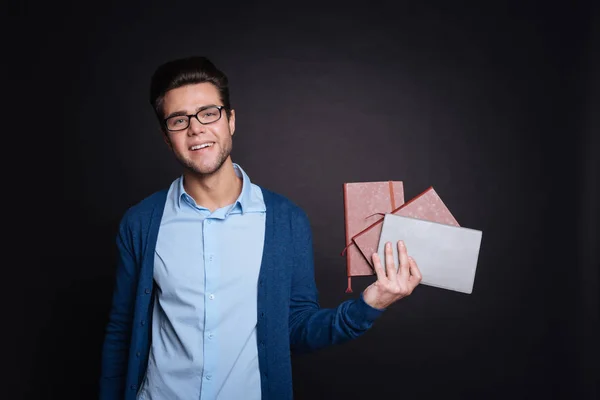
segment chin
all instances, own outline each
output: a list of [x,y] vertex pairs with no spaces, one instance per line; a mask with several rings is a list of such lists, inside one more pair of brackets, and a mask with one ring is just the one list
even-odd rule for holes
[[223,168],[224,165],[228,158],[228,152],[227,154],[213,155],[213,158],[209,157],[202,159],[195,159],[181,156],[177,157],[180,163],[189,171],[196,175],[203,176],[208,176],[213,175]]
[[191,162],[185,166],[192,172],[197,175],[209,176],[216,173],[223,167],[224,161],[219,162],[221,163],[199,164]]

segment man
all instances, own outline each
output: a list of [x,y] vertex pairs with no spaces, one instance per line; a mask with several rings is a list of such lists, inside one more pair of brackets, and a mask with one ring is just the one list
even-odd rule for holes
[[397,270],[388,242],[385,271],[377,255],[373,255],[377,278],[358,298],[346,301],[333,309],[320,309],[313,273],[312,233],[306,213],[288,199],[253,183],[243,169],[231,160],[232,138],[235,131],[235,112],[230,105],[227,77],[205,57],[192,57],[168,62],[157,69],[151,80],[150,101],[156,113],[167,144],[183,167],[183,173],[169,187],[150,196],[127,210],[120,223],[117,238],[119,254],[115,290],[103,347],[100,399],[178,400],[196,399],[263,399],[280,400],[293,398],[290,352],[305,352],[344,342],[362,335],[389,305],[411,293],[421,280],[419,269],[402,244],[398,242],[399,266]]

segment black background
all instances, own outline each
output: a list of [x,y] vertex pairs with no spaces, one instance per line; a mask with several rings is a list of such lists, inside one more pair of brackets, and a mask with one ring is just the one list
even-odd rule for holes
[[21,169],[9,194],[28,206],[8,210],[7,214],[33,216],[34,224],[21,224],[13,236],[18,264],[8,271],[21,273],[5,285],[10,364],[9,398],[93,399],[96,395],[101,348],[115,273],[114,238],[121,214],[131,205],[173,181],[181,171],[161,137],[147,99],[150,76],[157,65],[172,58],[196,54],[208,56],[229,75],[237,123],[232,156],[254,182],[286,195],[306,210],[313,226],[316,276],[322,307],[332,307],[358,294],[373,278],[354,279],[354,294],[346,294],[342,183],[354,181],[403,180],[406,200],[433,185],[461,225],[484,231],[474,291],[471,296],[423,286],[388,310],[367,334],[353,342],[293,359],[295,390],[297,399],[357,399],[372,398],[435,399],[524,399],[533,396],[557,399],[595,399],[598,395],[598,161],[599,42],[597,8],[590,2],[469,2],[310,3],[144,2],[68,3],[15,3],[8,6],[13,30],[6,35],[12,68],[8,76],[16,93],[7,100],[27,115],[27,133],[11,136],[41,153],[40,160],[20,151]]

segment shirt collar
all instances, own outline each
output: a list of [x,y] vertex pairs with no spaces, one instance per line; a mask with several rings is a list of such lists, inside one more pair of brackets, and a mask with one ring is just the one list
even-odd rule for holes
[[[243,215],[246,212],[262,212],[267,210],[261,197],[257,197],[253,189],[253,185],[249,177],[243,169],[242,167],[235,163],[233,163],[234,170],[237,176],[242,179],[242,188],[241,192],[228,213],[235,212],[238,208]],[[183,175],[181,175],[176,186],[176,194],[175,192],[178,207],[181,207],[181,201],[186,195],[193,204],[193,199],[186,192],[183,186]]]
[[232,163],[237,176],[242,178],[242,190],[236,201],[236,205],[232,209],[239,204],[242,214],[249,212],[262,212],[267,210],[261,197],[257,197],[254,190],[253,185],[249,177],[243,169],[238,164]]

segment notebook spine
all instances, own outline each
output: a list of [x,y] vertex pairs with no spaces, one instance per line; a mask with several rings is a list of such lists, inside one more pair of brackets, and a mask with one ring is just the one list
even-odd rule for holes
[[[345,236],[346,248],[351,243],[351,239],[349,230],[348,219],[349,202],[348,193],[348,187],[347,183],[343,183],[343,192],[345,231]],[[350,258],[345,250],[342,254],[346,256],[346,264],[347,284],[347,288],[345,293],[352,293],[351,280],[350,262]]]

